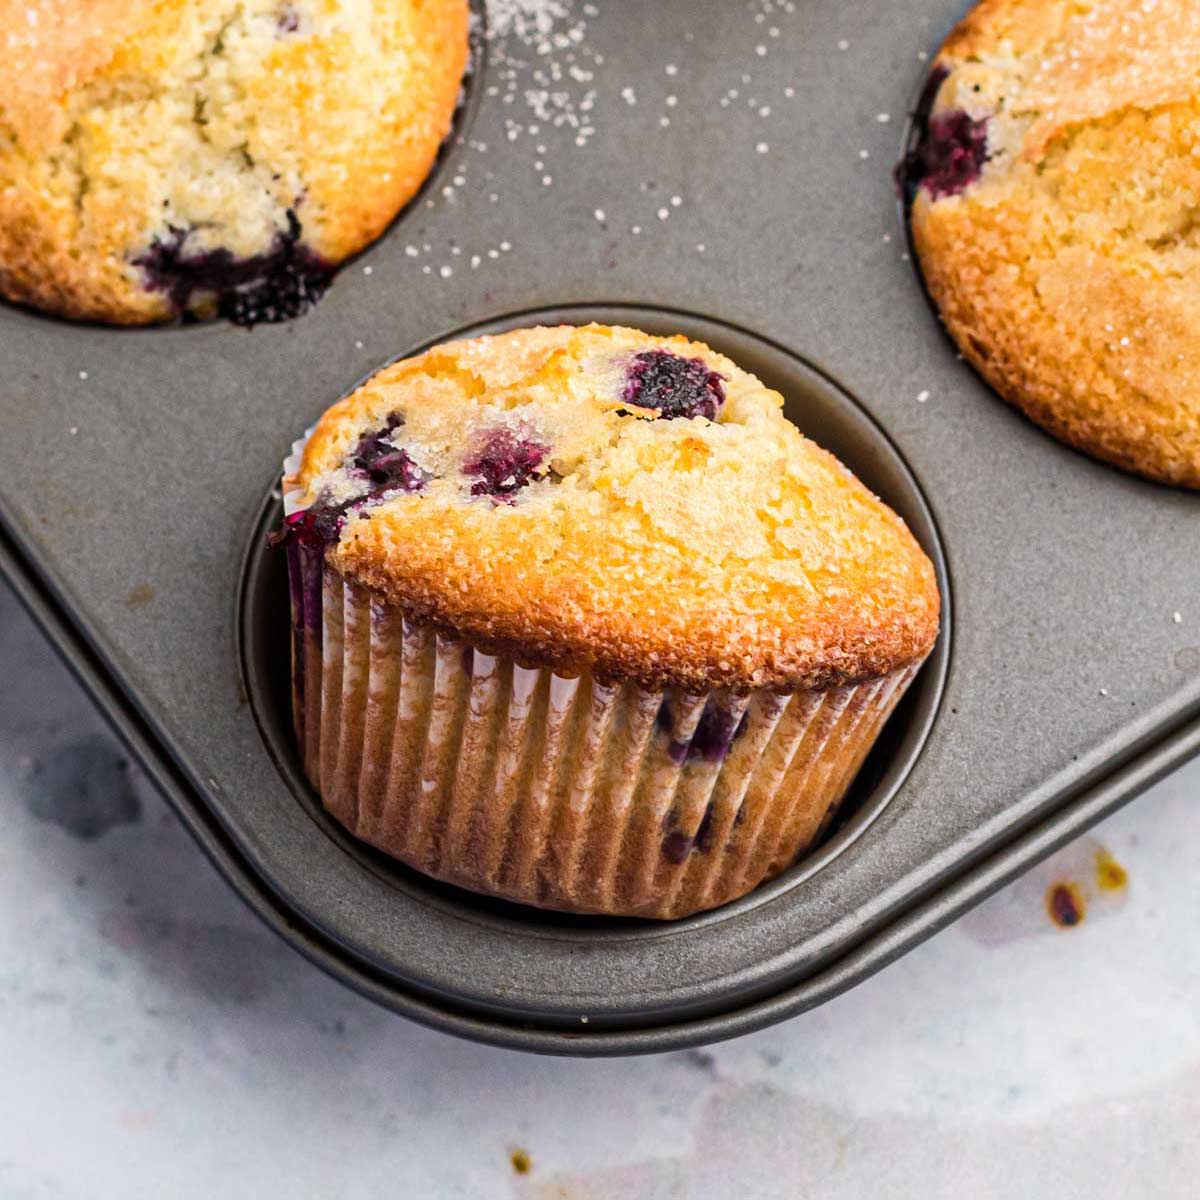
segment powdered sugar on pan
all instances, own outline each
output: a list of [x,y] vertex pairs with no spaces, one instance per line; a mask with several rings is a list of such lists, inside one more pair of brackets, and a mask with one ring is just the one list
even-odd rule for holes
[[527,44],[548,38],[553,32],[556,22],[567,19],[570,15],[568,5],[561,0],[489,0],[487,7],[490,37],[503,39],[513,33]]
[[[691,250],[706,231],[691,214],[686,190],[688,159],[679,153],[678,126],[692,127],[695,113],[714,114],[722,109],[752,107],[758,128],[744,124],[746,153],[759,164],[770,149],[767,125],[794,119],[795,88],[755,82],[755,72],[780,46],[781,27],[797,10],[796,0],[746,0],[742,37],[730,39],[717,72],[707,62],[699,70],[690,48],[696,37],[686,23],[676,31],[659,30],[663,48],[660,69],[633,77],[588,43],[589,24],[600,14],[597,5],[576,0],[486,0],[486,16],[471,13],[475,64],[486,52],[486,78],[479,82],[491,129],[487,142],[478,136],[458,138],[462,152],[452,178],[424,201],[425,208],[454,206],[461,196],[483,196],[498,206],[538,203],[527,187],[515,198],[508,183],[514,172],[529,171],[538,194],[552,204],[557,183],[587,178],[596,195],[585,211],[595,217],[588,227],[601,236],[610,231],[678,239]],[[432,279],[451,280],[460,269],[485,275],[489,264],[511,248],[463,231],[460,238],[437,243],[409,242],[403,254]],[[587,151],[606,115],[611,133],[642,138],[623,171],[608,157],[603,171],[597,170]],[[614,267],[620,243],[605,241],[602,262]]]

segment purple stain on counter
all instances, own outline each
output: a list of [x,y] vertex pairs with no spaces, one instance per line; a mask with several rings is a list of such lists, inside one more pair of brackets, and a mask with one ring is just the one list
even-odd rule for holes
[[714,421],[725,398],[723,383],[724,377],[708,368],[700,358],[685,358],[667,351],[657,349],[640,352],[633,357],[621,398],[624,402],[642,408],[656,410],[663,419],[706,417]]
[[477,450],[463,462],[464,475],[477,477],[470,489],[471,495],[488,495],[498,502],[512,503],[515,493],[546,472],[539,471],[549,453],[549,447],[530,437],[522,436],[507,428],[499,428],[488,433]]
[[279,232],[271,249],[263,254],[239,258],[223,247],[189,255],[185,250],[192,230],[172,228],[170,238],[156,240],[142,255],[132,261],[144,271],[147,288],[166,294],[177,314],[186,314],[196,293],[215,295],[218,314],[243,327],[297,318],[322,297],[332,278],[334,267],[300,242],[301,225],[293,210],[287,210],[288,229]]

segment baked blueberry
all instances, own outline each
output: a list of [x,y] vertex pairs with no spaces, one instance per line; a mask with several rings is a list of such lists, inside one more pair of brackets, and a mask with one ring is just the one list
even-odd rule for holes
[[978,179],[988,158],[988,132],[989,118],[972,116],[962,109],[935,115],[928,120],[925,134],[910,157],[908,175],[911,186],[923,188],[935,199],[959,194]]
[[516,493],[536,478],[547,473],[542,469],[550,448],[533,437],[502,427],[487,433],[478,448],[466,458],[463,464],[463,473],[475,479],[470,488],[471,495],[486,495],[503,502],[511,502]]
[[210,296],[219,314],[244,327],[296,318],[322,297],[332,278],[334,267],[300,242],[302,227],[294,211],[287,211],[287,229],[277,234],[272,248],[264,254],[239,259],[224,248],[189,254],[190,230],[172,229],[167,239],[157,239],[145,253],[134,259],[134,265],[142,269],[147,288],[167,295],[176,316],[193,312],[198,301]]
[[623,401],[641,408],[656,410],[659,416],[666,419],[702,417],[714,420],[724,400],[723,376],[712,370],[700,358],[688,358],[662,349],[653,349],[635,354],[629,367],[621,397]]
[[428,474],[420,469],[405,449],[396,445],[392,439],[393,432],[404,425],[403,413],[393,412],[384,427],[364,435],[359,441],[353,453],[350,468],[351,474],[365,477],[372,485],[370,494],[374,496],[393,491],[418,492],[428,480]]

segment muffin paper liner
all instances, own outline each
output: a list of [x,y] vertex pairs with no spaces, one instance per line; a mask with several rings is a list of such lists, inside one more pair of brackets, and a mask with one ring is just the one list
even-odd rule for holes
[[328,809],[351,833],[422,872],[476,891],[555,910],[675,918],[733,900],[787,867],[826,827],[885,721],[921,664],[858,685],[792,694],[652,691],[630,682],[606,684],[586,674],[571,678],[489,655],[410,620],[399,610],[325,565],[322,552],[295,543],[288,548],[292,603],[294,719],[306,773]]

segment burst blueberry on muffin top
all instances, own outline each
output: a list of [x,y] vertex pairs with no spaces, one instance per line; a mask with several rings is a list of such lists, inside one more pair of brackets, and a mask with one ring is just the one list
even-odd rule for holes
[[219,314],[243,325],[293,318],[321,297],[338,263],[374,240],[422,183],[449,128],[467,53],[466,0],[384,0],[364,6],[345,0],[0,0],[0,28],[7,38],[0,64],[0,296],[68,317],[131,324]]

